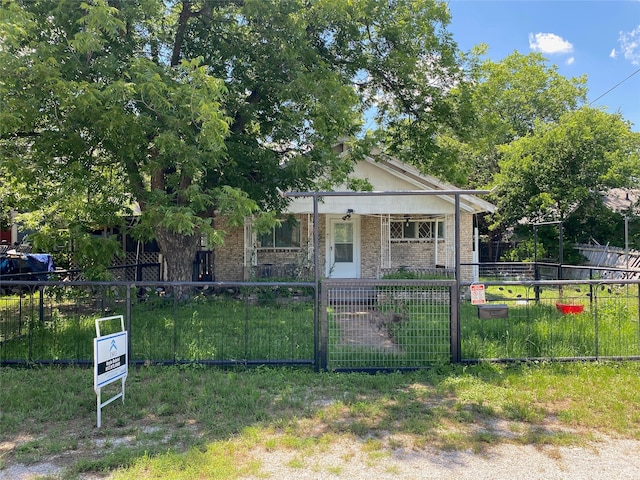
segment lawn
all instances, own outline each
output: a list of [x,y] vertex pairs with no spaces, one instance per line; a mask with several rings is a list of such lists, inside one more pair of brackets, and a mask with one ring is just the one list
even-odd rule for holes
[[[508,318],[479,319],[474,306],[467,304],[463,306],[461,331],[463,358],[478,359],[555,358],[633,357],[640,355],[640,334],[638,308],[638,285],[625,286],[607,285],[594,286],[580,285],[544,287],[538,290],[517,285],[504,286],[492,286],[487,289],[487,300],[491,303],[501,303],[508,307]],[[578,305],[583,311],[575,314],[565,314],[557,308],[556,302],[568,305]]]
[[[261,287],[252,290],[216,295],[197,295],[188,302],[176,302],[171,298],[155,295],[134,301],[131,307],[131,361],[142,363],[182,363],[197,362],[222,365],[238,363],[291,364],[309,364],[315,360],[314,302],[309,295],[292,295],[288,289]],[[573,285],[562,289],[547,287],[537,291],[524,285],[488,286],[487,298],[490,303],[504,303],[508,309],[508,318],[479,319],[476,308],[467,301],[461,303],[461,351],[463,359],[514,359],[630,357],[640,356],[637,286],[597,288]],[[450,356],[450,304],[437,296],[426,298],[423,292],[412,287],[401,291],[403,301],[338,310],[330,304],[327,314],[327,357],[329,369],[412,368],[448,363]],[[77,297],[47,295],[41,304],[39,293],[27,297],[9,296],[0,297],[0,356],[3,360],[92,362],[96,316],[124,314],[126,310],[123,295],[110,295]],[[560,299],[583,306],[581,314],[563,315],[554,304]]]
[[[316,373],[306,368],[211,369],[193,365],[130,368],[124,405],[119,400],[102,409],[103,428],[96,429],[96,409],[91,370],[74,367],[0,368],[0,474],[18,464],[34,467],[44,464],[56,465],[59,478],[71,480],[88,473],[108,475],[113,479],[166,479],[199,478],[235,479],[250,475],[260,479],[263,466],[256,451],[294,452],[295,463],[287,465],[295,470],[309,464],[311,458],[345,439],[357,443],[373,465],[398,451],[422,451],[429,448],[483,452],[499,443],[529,444],[538,446],[583,445],[604,435],[640,440],[640,364],[631,362],[540,363],[456,365],[440,366],[421,371],[372,375],[363,374]],[[336,473],[328,470],[317,472],[319,476]]]
[[[275,297],[272,289],[255,289],[247,294],[197,295],[188,301],[175,302],[171,297],[155,296],[132,302],[129,332],[131,343],[131,360],[139,362],[214,362],[255,361],[301,361],[313,359],[314,350],[314,325],[313,300],[306,296],[301,298]],[[42,308],[37,294],[32,297],[0,297],[0,357],[7,360],[91,362],[93,357],[93,340],[96,335],[95,318],[103,316],[124,315],[127,307],[120,294],[118,299],[99,297],[47,297]],[[107,323],[103,335],[111,332]]]

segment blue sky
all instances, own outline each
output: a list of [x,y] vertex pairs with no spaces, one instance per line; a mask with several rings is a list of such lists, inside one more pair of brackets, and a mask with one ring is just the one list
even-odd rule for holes
[[525,54],[535,51],[541,53],[553,64],[557,65],[559,74],[569,78],[587,74],[588,101],[613,113],[621,113],[624,118],[632,122],[634,131],[640,131],[640,0],[573,0],[448,0],[452,18],[449,29],[461,50],[468,51],[475,45],[483,43],[489,46],[487,57],[497,62],[515,51]]

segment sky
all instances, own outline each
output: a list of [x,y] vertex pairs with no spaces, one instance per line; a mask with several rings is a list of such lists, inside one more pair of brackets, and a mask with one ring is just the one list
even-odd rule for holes
[[476,45],[483,43],[489,47],[486,57],[497,62],[515,51],[525,55],[531,52],[539,52],[553,64],[557,65],[559,74],[569,78],[587,75],[588,101],[593,107],[604,107],[609,113],[620,113],[624,119],[633,123],[632,130],[640,133],[640,0],[448,0],[452,18],[448,28],[461,50],[466,52]]

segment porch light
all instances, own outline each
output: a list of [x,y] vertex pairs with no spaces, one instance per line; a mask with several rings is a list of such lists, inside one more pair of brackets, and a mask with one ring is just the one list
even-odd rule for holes
[[351,218],[351,214],[354,213],[354,210],[350,208],[349,210],[348,208],[346,215],[342,217],[342,220],[345,221]]

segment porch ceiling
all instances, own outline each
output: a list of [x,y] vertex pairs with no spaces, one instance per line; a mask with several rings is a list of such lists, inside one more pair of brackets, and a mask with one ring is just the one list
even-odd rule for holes
[[[378,196],[349,196],[323,197],[318,204],[318,213],[323,214],[344,214],[351,208],[354,214],[429,214],[442,215],[455,213],[454,198],[449,199],[434,195],[406,195],[402,196],[382,195]],[[291,213],[313,213],[313,198],[296,198],[292,201],[287,210]],[[472,213],[476,211],[469,205],[464,203],[461,198],[460,208],[462,213]]]
[[[352,177],[366,179],[376,191],[376,195],[368,196],[362,192],[350,197],[344,186],[335,189],[344,192],[345,196],[326,196],[320,199],[318,207],[319,214],[344,214],[351,208],[355,214],[409,214],[442,215],[455,213],[455,196],[452,192],[463,191],[431,176],[421,173],[414,167],[389,157],[381,159],[366,158],[355,165]],[[460,194],[460,209],[462,213],[476,213],[495,210],[495,206],[475,195]],[[313,198],[296,196],[287,210],[292,213],[313,213]],[[443,195],[433,194],[441,190]],[[393,191],[394,195],[385,194]],[[424,192],[423,196],[417,192]],[[401,192],[407,192],[404,196]]]

